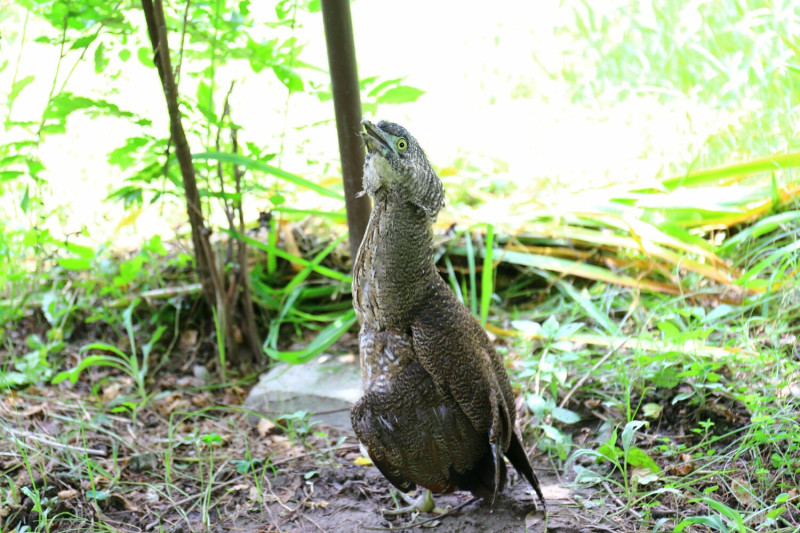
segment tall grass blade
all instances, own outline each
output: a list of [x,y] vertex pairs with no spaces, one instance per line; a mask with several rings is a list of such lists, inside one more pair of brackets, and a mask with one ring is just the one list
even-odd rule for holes
[[279,351],[265,345],[264,350],[270,357],[293,364],[301,364],[310,361],[330,347],[342,334],[355,324],[356,320],[355,311],[351,310],[338,318],[328,326],[321,330],[314,339],[310,342],[306,348],[296,351]]
[[211,151],[192,154],[192,159],[197,161],[212,160],[238,165],[249,169],[263,172],[274,176],[296,185],[302,188],[314,191],[324,196],[344,201],[344,196],[334,191],[321,186],[311,181],[299,176],[239,154]]
[[490,223],[485,226],[487,230],[485,242],[483,268],[481,278],[481,293],[480,318],[482,326],[485,327],[488,320],[488,316],[490,303],[493,292],[493,275],[494,271],[493,264],[493,254],[494,228]]

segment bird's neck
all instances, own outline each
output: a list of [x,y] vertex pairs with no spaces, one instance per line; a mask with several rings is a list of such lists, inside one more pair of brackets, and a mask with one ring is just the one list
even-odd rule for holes
[[431,221],[420,208],[408,202],[377,197],[369,222],[354,265],[354,306],[361,322],[365,319],[389,323],[404,319],[400,316],[389,316],[375,309],[397,309],[410,312],[414,309],[431,277],[437,275],[433,261],[433,235]]

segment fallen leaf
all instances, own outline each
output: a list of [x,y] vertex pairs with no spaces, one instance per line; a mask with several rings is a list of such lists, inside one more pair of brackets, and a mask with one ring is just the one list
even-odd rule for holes
[[752,487],[746,481],[734,478],[732,481],[731,486],[732,491],[737,500],[743,505],[749,507],[753,505]]
[[64,500],[69,500],[74,498],[78,496],[78,491],[74,489],[66,489],[58,492],[57,495],[59,499]]
[[233,337],[234,341],[237,345],[241,345],[243,342],[243,334],[241,330],[237,325],[233,325]]
[[527,530],[539,530],[538,526],[543,523],[544,517],[539,510],[528,513],[525,518],[525,525]]
[[103,387],[102,393],[102,397],[107,403],[117,398],[119,394],[122,387],[121,383],[115,381],[110,383]]
[[568,488],[560,485],[548,484],[550,485],[542,485],[541,488],[545,500],[568,500],[570,497],[570,493]]
[[130,511],[134,512],[138,512],[141,510],[137,506],[127,499],[121,495],[116,493],[111,493],[108,499],[108,506],[114,509]]
[[148,488],[144,496],[144,500],[149,503],[158,503],[160,500],[160,495],[156,490],[152,488]]
[[653,419],[658,418],[661,414],[663,408],[660,404],[656,403],[647,403],[642,406],[643,411],[643,415],[647,418]]
[[191,397],[191,403],[195,406],[200,407],[204,407],[210,405],[210,399],[207,393],[203,393],[198,395]]
[[[293,233],[293,225],[288,221],[285,220],[280,222],[279,231],[281,237],[282,235],[285,248],[288,253],[298,258],[302,258],[303,256],[298,246]],[[300,272],[304,267],[297,262],[291,261],[290,266],[294,272]]]
[[276,428],[275,424],[270,420],[266,418],[259,418],[256,429],[258,433],[261,437],[265,437],[270,433]]
[[186,330],[181,332],[180,339],[180,347],[182,351],[187,352],[196,346],[198,337],[198,330]]
[[23,410],[19,411],[15,410],[9,411],[14,415],[27,418],[31,418],[35,415],[37,415],[44,412],[46,408],[46,404],[37,404],[28,407]]
[[679,459],[683,462],[670,466],[667,470],[669,474],[684,477],[692,473],[696,468],[693,460],[690,454],[681,454]]
[[652,472],[649,468],[633,468],[631,471],[631,480],[634,484],[641,485],[646,485],[653,482],[658,480],[659,478],[657,474]]
[[360,466],[368,466],[373,465],[373,463],[370,458],[362,456],[360,456],[354,460],[353,463]]
[[329,502],[325,500],[321,500],[319,501],[306,501],[304,502],[305,506],[306,506],[312,509],[321,508],[326,508],[329,506]]
[[601,405],[602,401],[603,400],[597,399],[587,399],[584,403],[585,407],[590,410],[595,409]]

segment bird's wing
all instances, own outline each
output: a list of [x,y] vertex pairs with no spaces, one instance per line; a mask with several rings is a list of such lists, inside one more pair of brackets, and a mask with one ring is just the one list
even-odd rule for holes
[[386,387],[376,387],[367,391],[351,410],[351,421],[359,440],[365,445],[374,464],[399,489],[407,491],[419,484],[435,492],[448,492],[458,487],[471,488],[482,481],[469,479],[465,482],[452,476],[452,471],[466,474],[489,449],[488,443],[475,438],[476,433],[471,424],[451,398],[443,398],[438,392],[429,375],[416,361],[390,381]]
[[452,397],[472,423],[476,430],[488,432],[491,443],[499,443],[504,451],[508,448],[513,430],[513,394],[507,374],[485,332],[477,321],[438,277],[431,287],[427,305],[420,305],[411,326],[412,345],[418,361],[429,374],[440,394]]

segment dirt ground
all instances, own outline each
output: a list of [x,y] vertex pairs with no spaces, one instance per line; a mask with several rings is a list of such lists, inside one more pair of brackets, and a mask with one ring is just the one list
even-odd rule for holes
[[169,375],[159,380],[159,392],[137,414],[135,423],[129,413],[113,413],[124,378],[110,379],[105,369],[92,369],[79,384],[5,393],[0,404],[0,418],[4,435],[0,442],[0,492],[3,496],[0,512],[2,531],[38,527],[49,531],[191,532],[420,531],[424,530],[506,532],[529,531],[628,531],[627,516],[612,517],[600,504],[580,505],[541,458],[533,460],[548,504],[548,517],[535,508],[533,492],[512,473],[509,485],[492,508],[464,493],[437,496],[437,505],[454,509],[449,515],[383,516],[381,509],[395,507],[392,488],[373,465],[363,464],[354,435],[318,426],[309,428],[274,425],[266,420],[254,425],[240,408],[247,389],[235,387],[212,391],[197,386],[196,379]]
[[[365,463],[353,433],[313,424],[303,416],[274,421],[256,417],[242,407],[254,380],[218,387],[196,368],[162,370],[148,384],[149,398],[137,407],[136,387],[130,378],[109,367],[89,367],[76,382],[0,391],[0,530],[155,532],[332,532],[347,531],[614,532],[669,531],[687,515],[700,513],[704,508],[676,492],[663,492],[642,516],[642,506],[626,506],[611,484],[600,482],[590,489],[577,489],[572,480],[574,469],[556,468],[525,432],[527,449],[548,504],[547,515],[535,507],[533,491],[509,468],[509,485],[492,507],[463,493],[436,496],[437,505],[451,510],[447,515],[387,516],[380,511],[396,507],[396,492],[374,466]],[[653,431],[691,440],[695,435],[682,428],[695,426],[698,414],[669,403],[670,394],[654,394],[644,400],[666,403],[664,419],[673,421]],[[579,427],[572,428],[576,447],[599,436],[603,417],[588,410]],[[719,404],[727,418],[739,427],[747,422],[742,406]],[[72,367],[82,358],[78,346],[68,346],[65,367]],[[731,468],[746,470],[746,465],[730,464]],[[705,531],[691,526],[684,531]],[[521,424],[529,423],[523,413]]]

